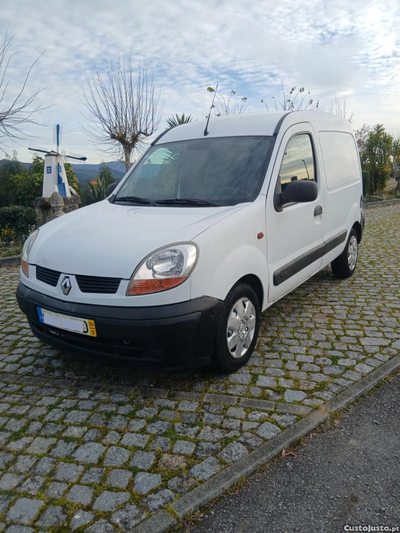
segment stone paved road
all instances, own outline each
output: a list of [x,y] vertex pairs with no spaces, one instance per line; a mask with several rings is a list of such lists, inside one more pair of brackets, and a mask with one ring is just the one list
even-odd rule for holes
[[264,313],[260,340],[255,353],[246,367],[231,375],[217,375],[209,369],[177,374],[134,370],[84,362],[75,357],[61,354],[37,341],[32,335],[16,304],[14,294],[18,280],[18,269],[0,269],[0,529],[12,533],[30,533],[34,531],[72,531],[92,533],[127,531],[161,508],[244,456],[397,354],[400,348],[399,303],[400,208],[399,204],[367,211],[367,230],[356,275],[349,280],[337,281],[327,268]]
[[386,525],[389,531],[400,526],[400,433],[398,408],[400,401],[400,373],[345,412],[329,430],[319,431],[296,450],[295,455],[276,460],[264,471],[253,475],[241,489],[219,501],[193,525],[188,524],[178,533],[345,533],[344,525]]

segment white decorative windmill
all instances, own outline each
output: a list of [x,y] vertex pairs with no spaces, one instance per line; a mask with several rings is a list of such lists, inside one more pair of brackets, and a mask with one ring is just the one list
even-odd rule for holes
[[60,152],[60,126],[58,123],[55,127],[56,143],[57,146],[56,151],[50,151],[32,148],[27,149],[37,152],[45,153],[44,171],[43,180],[43,186],[42,197],[50,197],[53,192],[57,192],[64,197],[70,197],[71,193],[64,166],[64,158],[86,161],[87,157],[77,157],[68,155]]

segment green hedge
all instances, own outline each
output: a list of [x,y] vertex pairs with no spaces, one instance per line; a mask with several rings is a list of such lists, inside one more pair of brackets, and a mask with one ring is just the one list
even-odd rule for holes
[[370,176],[370,172],[368,171],[363,170],[362,172],[363,190],[363,196],[369,196],[370,190],[370,185],[371,181]]
[[35,209],[30,207],[13,206],[11,207],[6,207],[0,208],[0,239],[4,242],[8,243],[15,240],[21,240],[25,237],[26,238],[38,225]]

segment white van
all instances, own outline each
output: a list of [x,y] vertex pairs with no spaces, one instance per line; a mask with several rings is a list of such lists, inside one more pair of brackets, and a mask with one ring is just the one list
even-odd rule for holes
[[335,276],[346,278],[354,273],[363,229],[361,168],[355,139],[348,121],[326,113],[302,112],[236,115],[210,120],[208,127],[201,121],[175,127],[160,135],[107,199],[46,224],[30,236],[25,244],[22,257],[21,281],[16,292],[20,308],[26,314],[33,332],[39,339],[64,351],[98,356],[103,355],[139,363],[186,367],[215,363],[225,372],[235,371],[248,361],[257,341],[261,312],[330,263]]

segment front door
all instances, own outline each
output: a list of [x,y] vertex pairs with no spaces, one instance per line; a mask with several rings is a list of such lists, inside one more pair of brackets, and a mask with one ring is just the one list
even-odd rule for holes
[[[269,271],[269,302],[276,300],[304,281],[319,270],[322,260],[323,248],[323,199],[315,139],[311,125],[307,123],[302,123],[289,128],[282,139],[273,171],[266,202],[267,256]],[[311,202],[286,204],[277,209],[274,197],[284,190],[287,184],[295,180],[312,180],[318,183],[318,196],[316,200]]]

